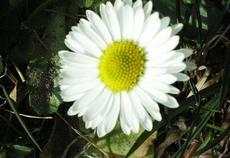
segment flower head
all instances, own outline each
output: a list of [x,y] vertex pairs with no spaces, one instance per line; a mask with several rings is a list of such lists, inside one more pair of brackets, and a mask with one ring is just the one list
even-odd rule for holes
[[78,26],[73,26],[72,29],[66,37],[65,44],[72,51],[60,51],[59,54],[61,58],[61,82],[60,80],[61,95],[64,101],[75,101],[68,111],[68,115],[75,115],[82,116],[87,128],[96,129],[98,136],[103,136],[108,133],[114,128],[118,118],[122,129],[125,134],[139,131],[140,125],[149,132],[152,128],[152,120],[162,121],[161,112],[160,114],[159,104],[163,105],[170,108],[176,108],[179,106],[177,100],[169,94],[178,94],[180,91],[175,87],[171,85],[177,81],[185,81],[190,78],[181,72],[186,69],[186,64],[182,61],[193,53],[188,49],[183,49],[173,50],[178,46],[179,38],[176,34],[182,29],[183,25],[179,24],[169,26],[169,18],[167,17],[161,19],[158,12],[152,13],[152,3],[150,0],[143,8],[141,0],[137,0],[134,4],[131,0],[115,0],[114,5],[109,2],[100,5],[100,16],[94,12],[89,10],[86,11],[87,19],[80,19]]

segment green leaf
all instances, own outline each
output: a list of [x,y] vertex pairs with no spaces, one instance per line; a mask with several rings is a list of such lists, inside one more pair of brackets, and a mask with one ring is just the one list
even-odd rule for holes
[[107,152],[111,152],[112,154],[124,156],[126,155],[129,149],[133,144],[143,130],[139,133],[137,134],[130,134],[129,136],[125,135],[119,128],[121,127],[119,127],[116,129],[110,134],[104,138],[100,139],[97,141],[97,145],[102,149]]
[[26,155],[30,153],[31,153],[31,152],[33,149],[29,147],[20,145],[14,145],[13,144],[12,149],[18,153],[20,153],[20,155]]
[[[64,48],[65,28],[65,19],[64,15],[56,14],[51,14],[47,17],[51,19],[50,20],[45,31],[45,37],[42,41],[47,49],[43,49],[45,53],[44,55],[40,57],[30,61],[30,63],[27,68],[28,88],[30,93],[29,98],[30,104],[33,108],[38,114],[46,114],[56,112],[58,107],[62,101],[60,96],[58,84],[59,77],[58,74],[58,63],[59,61],[58,52]],[[65,6],[56,7],[58,12],[64,12]]]
[[91,7],[94,1],[92,0],[84,0],[84,7],[88,8]]
[[[143,131],[143,129],[140,130],[139,133],[133,134],[135,133],[133,133],[129,135],[125,135],[121,130],[119,125],[117,125],[115,129],[105,137],[101,138],[95,140],[98,147],[99,148],[108,153],[108,155],[112,155],[116,157],[125,157],[125,156],[128,152],[130,148],[135,142],[136,140],[140,135]],[[132,155],[133,158],[142,157],[147,157],[147,153],[151,155],[152,158],[153,153],[149,152],[148,152],[153,140],[155,139],[156,135],[156,133],[153,133],[149,139],[148,141],[142,143],[142,148],[141,148],[134,153]],[[87,150],[88,155],[95,157],[102,157],[102,154],[95,148],[91,148]]]
[[53,94],[53,85],[54,87],[53,81],[55,77],[55,74],[54,65],[52,64],[46,59],[41,58],[31,62],[27,68],[27,78],[28,76],[27,84],[29,92],[29,102],[31,107],[39,114],[46,114],[51,113],[56,111],[60,103],[58,96],[56,98],[56,94]]
[[166,120],[165,119],[160,122],[153,122],[153,128],[150,132],[146,131],[142,132],[140,136],[136,139],[134,143],[129,150],[126,155],[126,157],[128,157],[134,153],[150,136],[160,128],[164,126],[166,124]]
[[94,3],[94,0],[78,0],[78,5],[82,8],[87,8],[91,7]]

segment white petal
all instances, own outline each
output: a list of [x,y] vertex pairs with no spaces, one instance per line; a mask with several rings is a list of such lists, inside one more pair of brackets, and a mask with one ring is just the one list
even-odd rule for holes
[[103,137],[106,133],[104,128],[104,124],[102,124],[98,127],[97,128],[97,133],[98,137]]
[[183,24],[181,23],[177,24],[176,24],[172,26],[172,31],[173,29],[172,34],[173,35],[175,35],[182,30],[183,26]]
[[[70,62],[68,64],[66,60],[61,60],[60,63],[62,64],[60,68],[61,68],[60,71],[61,77],[66,77],[73,78],[79,76],[79,77],[84,76],[82,77],[89,76],[94,76],[94,75],[99,73],[99,70],[97,68],[97,64],[86,64],[78,63],[74,62],[76,63]],[[93,75],[89,74],[92,73]],[[84,68],[84,72],[83,70]]]
[[144,92],[141,88],[137,87],[136,86],[135,91],[142,103],[142,104],[147,111],[152,117],[153,118],[158,121],[161,121],[162,119],[160,112],[159,105],[154,101],[152,99],[149,95]]
[[90,121],[86,121],[85,123],[85,127],[88,128],[94,129],[102,122],[104,118],[100,115],[101,116],[97,116],[94,120]]
[[145,5],[144,7],[144,11],[146,19],[150,14],[151,14],[153,6],[152,1],[148,1]]
[[186,66],[186,64],[182,63],[177,63],[179,64],[172,65],[167,67],[167,72],[170,73],[175,73],[180,72],[184,70],[185,70]]
[[61,60],[61,65],[62,63],[60,71],[62,72],[66,71],[73,72],[78,73],[76,72],[84,73],[82,69],[91,70],[89,71],[93,70],[98,71],[97,68],[98,64],[94,63],[88,64],[73,62],[68,62],[65,60]]
[[84,77],[80,76],[82,77],[74,77],[70,78],[66,77],[62,78],[59,82],[59,84],[61,87],[59,88],[64,89],[66,89],[64,88],[70,87],[74,85],[81,84],[86,84],[86,83],[94,81],[97,76],[96,75],[93,77],[92,78],[89,74],[89,76]]
[[179,36],[175,36],[171,37],[166,43],[164,43],[161,47],[155,48],[157,50],[153,50],[159,53],[166,53],[174,49],[178,45],[179,41]]
[[112,93],[108,90],[105,88],[97,98],[95,98],[95,100],[89,104],[88,103],[89,108],[88,109],[85,113],[83,117],[83,120],[86,121],[90,121],[92,120],[102,113],[103,113],[107,114],[106,113],[110,107],[107,106],[111,104],[108,104],[109,100],[110,101]]
[[79,27],[84,34],[92,41],[102,50],[104,50],[106,46],[106,45],[105,41],[101,38],[99,34],[98,34],[93,30],[92,26],[88,21],[84,19],[80,19]]
[[120,95],[118,94],[114,96],[114,101],[112,105],[111,104],[111,108],[107,115],[105,121],[104,119],[105,125],[105,129],[106,133],[109,133],[115,126],[119,115],[120,107]]
[[86,52],[85,51],[85,50],[82,45],[79,44],[73,37],[68,34],[66,37],[65,41],[64,42],[66,46],[70,49],[75,52],[82,53]]
[[167,73],[167,69],[165,68],[146,68],[145,73],[146,74],[148,74],[148,76],[154,76],[152,77],[162,75],[166,73]]
[[170,85],[164,83],[160,81],[152,80],[149,78],[143,78],[140,82],[139,84],[141,85],[139,86],[143,86],[143,84],[148,84],[149,86],[149,88],[151,88],[155,90],[158,90],[165,93],[178,94],[180,93],[179,89],[176,88]]
[[137,133],[139,130],[139,123],[132,108],[132,107],[129,96],[128,95],[126,92],[122,92],[121,95],[121,109],[120,116],[125,122],[131,130],[135,133]]
[[188,71],[195,70],[197,67],[195,63],[190,61],[186,61],[185,63],[186,65],[186,69],[184,70]]
[[92,41],[85,35],[81,32],[69,32],[69,35],[78,43],[82,46],[87,54],[90,55],[97,57],[99,57],[101,55],[102,51],[97,47],[93,41]]
[[123,7],[120,14],[121,22],[120,20],[122,38],[126,39],[130,39],[132,36],[133,31],[134,17],[133,8],[132,10],[131,6],[127,5]]
[[171,74],[174,75],[177,79],[179,81],[188,81],[189,80],[189,76],[185,75],[187,74],[179,73],[173,73],[175,74]]
[[59,75],[63,78],[69,78],[69,79],[90,77],[94,77],[96,78],[95,76],[99,74],[99,70],[93,65],[81,64],[75,63],[75,65],[73,66],[67,65],[63,65],[60,70],[60,74],[62,75]]
[[144,24],[144,26],[141,34],[138,40],[141,46],[145,47],[152,39],[155,35],[156,34],[160,27],[160,20],[158,18],[157,19],[155,14],[153,14],[147,18]]
[[[158,57],[160,58],[156,58],[151,60],[146,63],[146,67],[171,67],[169,66],[177,65],[183,62],[184,58],[184,54],[176,52],[168,52],[170,53],[166,53],[162,55],[162,58]],[[158,61],[156,60],[159,59]]]
[[76,109],[78,105],[78,101],[76,101],[72,104],[74,105],[71,105],[71,106],[68,110],[67,114],[70,116],[73,116],[77,114],[77,113]]
[[97,86],[87,93],[81,98],[80,98],[78,103],[79,105],[77,109],[77,110],[79,114],[79,116],[82,116],[86,111],[89,107],[88,105],[94,101],[101,93],[104,88],[105,87],[101,84],[98,84]]
[[146,49],[148,50],[152,50],[152,46],[154,48],[158,46],[158,47],[160,46],[167,41],[168,41],[171,36],[172,31],[173,30],[169,27],[164,29],[158,33],[157,34],[151,41],[147,46]]
[[122,1],[120,0],[115,0],[114,4],[114,8],[117,14],[118,16],[118,14],[120,11],[120,10],[123,6],[124,5]]
[[144,21],[144,13],[142,8],[140,8],[135,12],[134,19],[134,23],[133,38],[135,40],[137,40],[138,36],[139,37],[143,27]]
[[82,95],[80,94],[91,89],[98,85],[98,81],[96,79],[95,81],[87,82],[83,84],[77,84],[72,86],[68,86],[60,85],[61,91],[61,95],[64,101],[73,101],[79,98],[79,94]]
[[162,102],[160,103],[169,108],[175,108],[179,107],[179,105],[177,101],[174,97],[168,95],[168,100],[166,102]]
[[102,37],[107,44],[110,44],[112,41],[112,39],[110,34],[104,23],[99,16],[95,13],[89,10],[87,10],[86,13],[87,17],[89,21],[92,25],[97,33]]
[[165,17],[161,19],[161,23],[160,28],[162,30],[168,27],[168,26],[170,22],[170,18],[169,17]]
[[136,0],[133,5],[134,14],[137,10],[142,9],[142,0]]
[[123,132],[127,135],[129,135],[131,133],[131,129],[128,125],[125,120],[125,118],[120,115],[120,124]]
[[146,63],[146,67],[153,67],[162,65],[166,66],[173,65],[175,62],[175,64],[179,62],[182,62],[183,61],[185,57],[183,53],[178,52],[174,51],[171,51],[171,52],[160,54],[155,52],[151,53],[148,53],[147,55],[149,59]]
[[[72,26],[71,29],[73,31],[79,31],[80,30],[78,26]],[[82,20],[81,18],[80,20]]]
[[127,5],[132,6],[132,0],[123,0],[124,4]]
[[65,63],[69,62],[74,64],[75,63],[86,64],[90,64],[94,65],[98,64],[98,60],[97,59],[87,55],[78,53],[74,53],[69,51],[59,51],[58,53],[61,59],[65,61],[67,62]]
[[136,91],[132,91],[129,95],[133,106],[133,111],[135,112],[136,116],[139,120],[139,121],[144,128],[148,131],[150,131],[152,128],[152,121],[148,114],[145,110],[141,104],[141,103],[138,97],[135,92]]
[[168,98],[166,94],[165,93],[158,90],[157,90],[150,88],[149,89],[149,84],[145,83],[147,84],[143,84],[139,85],[140,87],[150,95],[151,95],[152,98],[156,101],[160,103],[165,102],[169,101],[168,100]]
[[183,53],[185,57],[186,58],[192,55],[193,54],[193,50],[191,49],[181,48],[183,49],[174,50],[177,52]]
[[174,75],[168,74],[163,74],[165,75],[156,76],[158,77],[154,76],[152,78],[153,80],[160,81],[167,84],[172,84],[176,82],[177,80],[177,79]]
[[165,93],[158,90],[154,90],[148,87],[150,86],[147,84],[145,85],[140,85],[142,89],[150,94],[153,99],[158,102],[165,106],[169,107],[170,108],[177,108],[179,105],[175,98],[172,97],[166,94]]
[[[92,120],[89,125],[91,126],[88,126],[94,128],[97,127],[97,129],[100,129],[96,131],[99,132],[100,132],[98,136],[101,137],[108,133],[108,131],[107,133],[105,127],[106,123],[105,125],[107,119],[106,115],[108,115],[109,110],[112,108],[113,104],[113,96],[110,97],[112,98],[110,98],[108,103],[106,103],[106,105],[102,112],[95,117],[96,118]],[[84,119],[85,114],[83,117],[84,122],[85,120],[84,121],[85,117]]]
[[109,29],[112,36],[114,40],[119,40],[121,38],[121,34],[118,18],[114,8],[111,3],[112,2],[108,2],[107,1],[105,10],[107,15],[108,21],[108,29]]

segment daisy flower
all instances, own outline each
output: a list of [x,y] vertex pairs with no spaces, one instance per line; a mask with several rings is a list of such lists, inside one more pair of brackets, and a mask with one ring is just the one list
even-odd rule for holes
[[100,15],[87,9],[86,13],[87,19],[80,19],[79,25],[71,27],[72,29],[66,37],[65,44],[71,51],[64,50],[59,52],[61,63],[61,68],[60,72],[61,76],[60,86],[62,99],[67,102],[74,101],[73,105],[68,109],[68,115],[77,115],[83,118],[86,128],[95,129],[99,138],[112,131],[118,120],[122,129],[125,134],[136,133],[139,131],[140,125],[149,132],[152,128],[152,120],[162,121],[162,117],[160,111],[159,104],[171,108],[176,108],[179,106],[177,100],[169,94],[177,94],[181,91],[175,87],[171,85],[177,81],[185,81],[190,78],[181,72],[186,69],[186,63],[182,61],[193,53],[190,49],[181,49],[173,50],[178,46],[179,38],[176,34],[182,29],[183,25],[179,24],[169,26],[170,19],[167,17],[161,19],[158,12],[152,13],[152,2],[148,1],[143,7],[142,1],[138,0],[133,3],[132,0],[115,0],[114,6],[111,2],[100,5]]

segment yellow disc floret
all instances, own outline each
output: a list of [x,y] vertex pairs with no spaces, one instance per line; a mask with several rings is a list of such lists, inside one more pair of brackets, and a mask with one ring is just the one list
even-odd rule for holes
[[128,91],[130,90],[137,84],[140,77],[144,72],[145,57],[145,53],[143,48],[139,47],[138,44],[130,40],[122,40],[120,41],[115,41],[111,44],[107,46],[102,55],[100,58],[99,69],[100,72],[99,77],[103,82],[106,86],[106,87],[110,89],[114,92]]

